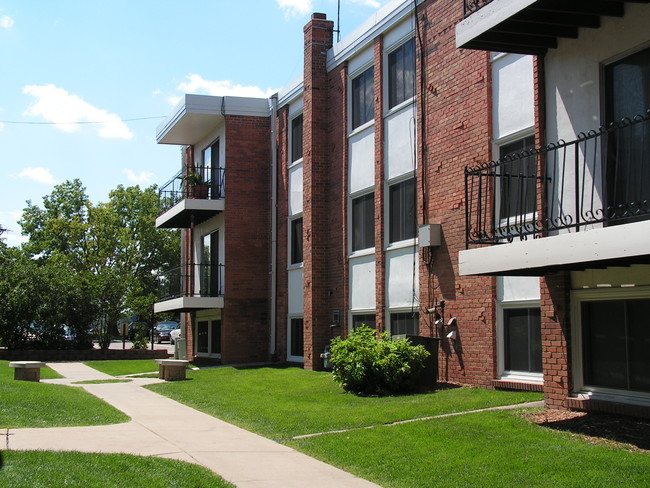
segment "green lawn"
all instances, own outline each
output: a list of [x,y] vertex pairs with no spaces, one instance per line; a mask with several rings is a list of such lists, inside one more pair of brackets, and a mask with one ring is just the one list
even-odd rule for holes
[[170,397],[204,412],[273,439],[281,440],[299,435],[392,422],[441,414],[537,400],[541,399],[541,394],[525,392],[509,392],[464,388],[443,390],[431,393],[391,397],[359,397],[345,392],[332,381],[331,373],[306,371],[299,368],[280,368],[267,367],[250,369],[219,368],[188,372],[189,381],[164,383],[148,386],[152,390]]
[[106,374],[113,376],[121,376],[135,374],[157,372],[159,368],[154,359],[144,359],[140,360],[118,360],[89,361],[84,364]]
[[[8,361],[0,361],[0,397],[1,401],[0,416],[0,428],[46,427],[97,425],[119,423],[128,421],[129,417],[92,395],[80,388],[67,386],[24,381],[17,381],[13,379],[13,369],[8,367]],[[57,376],[53,371],[43,368],[42,377],[48,377]]]
[[226,482],[207,469],[187,463],[159,458],[134,456],[122,454],[92,454],[72,452],[16,451],[0,451],[0,488],[47,488],[70,487],[99,488],[235,488],[231,484]]
[[[395,425],[380,425],[396,421],[541,399],[541,395],[533,393],[493,391],[465,388],[442,390],[433,393],[383,398],[364,398],[344,393],[333,382],[329,374],[305,371],[297,368],[265,368],[249,369],[220,368],[188,373],[189,381],[152,385],[147,387],[205,412],[276,440],[387,488],[452,487],[581,487],[585,486],[612,487],[650,487],[650,454],[590,443],[577,436],[544,428],[525,420],[515,411],[484,412]],[[296,435],[372,425],[379,426],[297,440],[288,439]]]
[[650,454],[606,447],[571,438],[569,434],[543,428],[522,418],[513,411],[478,413],[373,429],[367,429],[288,442],[290,446],[387,488],[479,487],[646,487],[650,485]]

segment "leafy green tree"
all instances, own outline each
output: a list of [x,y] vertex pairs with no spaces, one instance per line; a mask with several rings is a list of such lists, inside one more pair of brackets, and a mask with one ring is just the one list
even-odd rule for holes
[[156,229],[154,224],[158,213],[158,196],[155,186],[144,189],[119,186],[110,193],[108,202],[95,205],[91,203],[80,180],[76,179],[56,186],[50,195],[44,196],[42,208],[28,201],[21,220],[22,233],[29,238],[22,250],[0,246],[0,263],[7,272],[0,279],[0,340],[12,347],[24,347],[28,338],[54,346],[61,345],[64,324],[71,328],[77,339],[77,346],[88,344],[90,325],[96,325],[102,333],[102,345],[108,347],[111,331],[120,316],[127,314],[149,318],[157,289],[157,277],[161,270],[176,265],[179,259],[177,231]]

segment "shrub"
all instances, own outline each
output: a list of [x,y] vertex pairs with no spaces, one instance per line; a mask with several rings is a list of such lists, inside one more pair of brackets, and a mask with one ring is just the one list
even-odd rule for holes
[[145,332],[139,331],[137,332],[136,332],[135,336],[132,342],[132,349],[147,349],[148,337]]
[[410,391],[415,388],[417,377],[424,367],[424,360],[430,355],[422,345],[412,345],[408,339],[397,340],[393,341],[387,331],[383,333],[377,338],[375,330],[364,326],[352,330],[347,340],[337,337],[332,341],[330,361],[332,365],[334,381],[341,385],[344,390],[359,394],[372,395],[382,395]]

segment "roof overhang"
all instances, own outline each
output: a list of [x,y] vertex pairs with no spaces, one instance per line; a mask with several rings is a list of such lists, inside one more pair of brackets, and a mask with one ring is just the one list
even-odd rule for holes
[[269,100],[265,98],[227,97],[222,97],[203,95],[185,94],[169,116],[158,126],[156,133],[156,141],[160,144],[193,145],[207,137],[224,121],[225,116],[232,115],[259,117],[270,117]]
[[184,297],[176,298],[160,302],[154,303],[154,313],[173,312],[187,312],[210,309],[222,309],[224,306],[224,298],[222,297]]

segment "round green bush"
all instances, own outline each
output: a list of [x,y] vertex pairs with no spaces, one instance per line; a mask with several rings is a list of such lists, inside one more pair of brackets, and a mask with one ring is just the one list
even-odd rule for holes
[[422,345],[414,345],[407,339],[393,341],[387,331],[377,337],[376,331],[363,325],[353,330],[349,335],[348,339],[336,338],[331,342],[331,356],[330,361],[333,368],[333,378],[344,390],[365,395],[383,395],[411,391],[415,389],[418,376],[424,367],[424,360],[430,355]]

